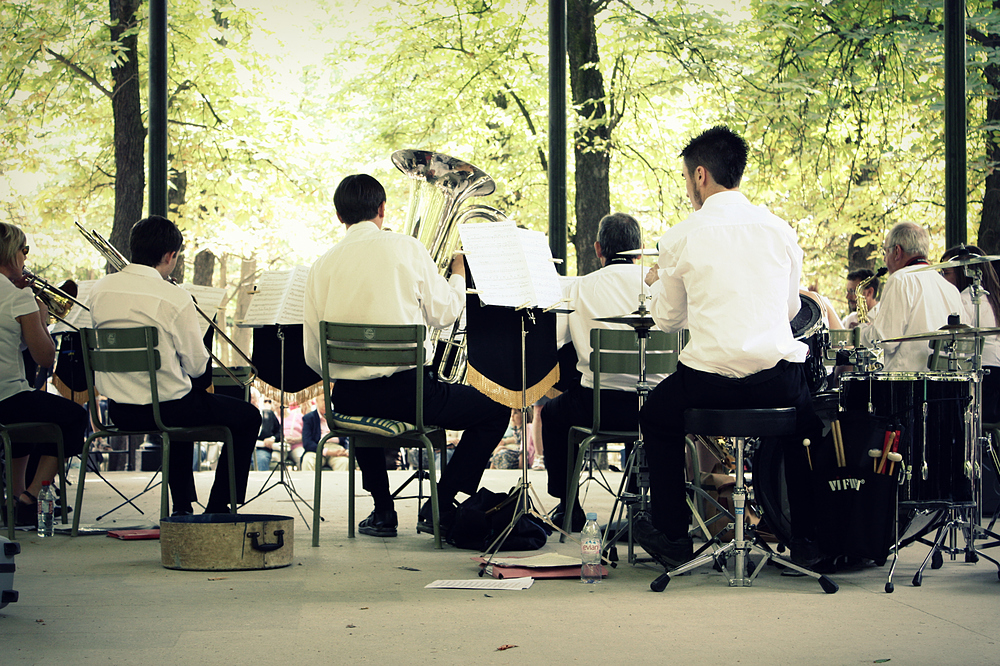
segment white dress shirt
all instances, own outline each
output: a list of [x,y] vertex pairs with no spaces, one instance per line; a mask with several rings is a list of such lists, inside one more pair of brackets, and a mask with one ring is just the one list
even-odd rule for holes
[[32,388],[26,379],[22,353],[22,327],[16,318],[39,311],[33,293],[30,288],[18,289],[6,276],[0,275],[0,400],[4,400],[18,393]]
[[[119,272],[105,276],[94,285],[89,304],[95,328],[121,328],[151,326],[158,328],[158,348],[161,366],[157,373],[158,396],[161,402],[179,399],[191,392],[191,376],[200,376],[206,369],[210,357],[204,344],[197,313],[191,295],[183,289],[165,280],[155,268],[133,263]],[[145,405],[152,402],[148,376],[144,373],[95,373],[98,391],[117,403]]]
[[789,225],[763,208],[751,204],[741,192],[729,190],[710,195],[701,208],[665,233],[659,243],[659,280],[651,287],[653,316],[660,329],[672,332],[685,327],[690,329],[691,340],[680,353],[680,362],[693,369],[734,378],[742,378],[773,367],[780,361],[804,362],[808,349],[805,344],[795,341],[789,323],[800,308],[799,285],[803,254]]
[[[640,292],[649,293],[643,280],[644,272],[641,266],[633,263],[614,263],[605,266],[599,270],[564,283],[563,294],[568,301],[567,308],[573,311],[569,314],[559,314],[557,320],[557,346],[562,346],[572,341],[578,356],[577,370],[582,374],[581,385],[593,389],[593,381],[590,369],[590,330],[597,328],[615,330],[635,330],[626,325],[595,321],[596,318],[626,314],[638,309]],[[602,373],[601,388],[636,392],[637,375]],[[646,375],[650,385],[655,385],[665,378],[666,374]]]
[[[307,280],[304,307],[303,345],[306,363],[317,373],[321,373],[319,321],[366,324],[421,324],[440,329],[453,324],[461,314],[465,303],[465,283],[463,277],[456,275],[447,280],[440,275],[428,252],[418,240],[404,234],[382,231],[371,220],[349,225],[345,236],[311,266]],[[334,379],[364,380],[391,375],[402,368],[355,366],[330,364],[330,376]],[[434,353],[428,341],[428,363]]]
[[[916,265],[901,268],[888,276],[882,295],[878,311],[868,324],[859,326],[861,344],[870,347],[874,340],[882,340],[936,330],[948,324],[949,314],[967,315],[958,289],[934,270],[926,270],[926,266]],[[921,341],[884,343],[884,372],[928,372],[929,343]]]
[[[1000,366],[1000,336],[986,336],[982,356],[982,366]],[[983,328],[992,328],[997,326],[997,320],[987,297],[983,294],[980,301],[978,327]],[[962,323],[972,327],[977,327],[977,320],[975,316],[975,308],[972,300],[971,287],[968,287],[961,292],[962,301],[966,311],[962,314]]]

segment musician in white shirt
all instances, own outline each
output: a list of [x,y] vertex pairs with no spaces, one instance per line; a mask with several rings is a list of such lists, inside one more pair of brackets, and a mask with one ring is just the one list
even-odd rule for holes
[[659,243],[659,260],[646,277],[652,292],[652,314],[659,328],[669,331],[689,327],[692,339],[680,353],[677,371],[653,389],[640,414],[650,474],[652,516],[637,521],[634,533],[641,546],[667,566],[677,566],[691,557],[692,544],[688,532],[690,517],[685,494],[684,410],[693,407],[722,409],[743,408],[796,407],[799,436],[782,440],[794,530],[802,532],[801,544],[792,543],[793,556],[812,564],[819,554],[807,538],[809,525],[799,518],[808,499],[801,433],[821,426],[813,411],[803,366],[808,347],[794,339],[789,322],[800,308],[799,287],[803,254],[789,225],[761,207],[752,205],[739,190],[748,150],[742,138],[721,125],[704,132],[690,142],[681,154],[687,193],[695,211],[688,218],[667,231]]
[[[570,281],[564,289],[569,315],[559,315],[557,322],[557,346],[573,343],[578,359],[577,368],[581,374],[580,382],[546,404],[542,411],[542,431],[547,453],[545,460],[549,494],[561,500],[552,521],[561,526],[568,502],[565,497],[567,488],[568,456],[575,453],[568,450],[568,434],[572,426],[591,426],[593,422],[593,380],[590,368],[590,331],[595,328],[633,331],[630,326],[596,321],[599,317],[622,315],[636,309],[641,293],[647,293],[641,266],[636,264],[638,257],[619,254],[624,251],[638,249],[642,246],[640,225],[633,216],[614,212],[600,221],[594,249],[601,263],[602,269]],[[613,431],[637,431],[638,425],[637,375],[601,375],[601,427]],[[576,497],[571,503],[573,532],[582,529],[585,516]],[[646,380],[653,386],[667,375],[649,375]]]
[[[303,342],[306,362],[314,371],[321,373],[319,321],[367,324],[420,324],[441,329],[454,323],[462,313],[465,299],[465,271],[462,257],[455,258],[449,280],[440,275],[427,250],[411,236],[382,231],[386,205],[385,188],[370,175],[348,175],[338,186],[333,198],[338,218],[346,227],[346,236],[315,262],[309,272],[305,293]],[[454,513],[452,502],[458,492],[475,493],[492,452],[507,427],[510,411],[470,386],[442,383],[425,367],[424,392],[424,423],[465,432],[437,487],[443,527],[447,528]],[[330,377],[336,380],[333,391],[334,408],[340,413],[414,422],[415,369],[330,365]],[[381,449],[359,448],[354,453],[362,472],[364,488],[372,494],[375,510],[359,524],[359,532],[370,536],[395,537],[398,523]],[[431,506],[426,502],[419,512],[418,531],[432,533]],[[428,345],[428,359],[434,354]]]
[[[132,262],[121,271],[106,276],[95,284],[90,299],[91,313],[95,328],[152,326],[158,329],[158,344],[161,366],[156,375],[161,416],[165,425],[177,427],[215,425],[228,427],[233,435],[237,502],[244,501],[251,461],[261,423],[261,413],[249,402],[205,391],[211,383],[210,357],[204,344],[194,303],[190,294],[167,280],[175,268],[184,238],[174,223],[160,216],[151,216],[136,223],[131,230],[130,243]],[[109,398],[109,417],[118,427],[129,430],[155,430],[149,381],[145,373],[96,373],[97,389]],[[190,515],[197,499],[191,463],[192,443],[170,442],[170,490],[173,503],[173,515]],[[228,455],[224,450],[220,456],[215,479],[206,508],[206,513],[224,513],[229,511]]]
[[[65,457],[77,455],[82,451],[88,414],[82,407],[60,396],[33,389],[26,379],[22,347],[40,367],[50,368],[54,365],[56,352],[52,338],[46,329],[49,316],[47,307],[27,286],[23,272],[29,248],[25,234],[15,225],[0,222],[0,423],[7,425],[30,422],[52,423],[61,427]],[[53,480],[57,470],[57,448],[54,441],[40,444],[13,444],[12,486],[9,490],[15,499],[15,525],[34,525],[37,521],[37,496],[44,482]],[[41,453],[37,468],[30,482],[25,478],[31,450]]]
[[[930,242],[928,231],[911,222],[901,222],[892,227],[886,236],[884,247],[884,259],[889,272],[883,291],[878,311],[868,324],[859,326],[861,344],[871,347],[875,340],[882,340],[935,330],[947,325],[949,314],[963,315],[965,309],[958,289],[936,271],[920,269],[928,265],[927,259]],[[920,372],[928,370],[927,362],[931,351],[927,341],[883,343],[885,372]]]

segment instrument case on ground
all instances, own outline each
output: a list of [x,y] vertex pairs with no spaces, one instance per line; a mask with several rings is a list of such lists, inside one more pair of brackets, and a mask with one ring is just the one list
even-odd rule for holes
[[249,570],[278,568],[290,565],[293,556],[294,520],[289,516],[258,514],[206,514],[165,518],[160,522],[161,563],[165,568],[184,570]]
[[20,544],[15,541],[11,541],[4,537],[0,537],[0,609],[5,607],[10,603],[18,602],[18,592],[13,589],[13,578],[15,570],[14,557],[20,553]]

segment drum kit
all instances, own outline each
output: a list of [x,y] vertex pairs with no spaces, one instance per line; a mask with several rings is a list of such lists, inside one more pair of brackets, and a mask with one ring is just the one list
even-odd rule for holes
[[[941,568],[945,554],[953,560],[962,555],[969,564],[984,558],[997,565],[1000,577],[1000,562],[982,551],[1000,544],[1000,536],[992,531],[997,515],[985,529],[981,524],[984,451],[996,452],[981,423],[982,347],[986,338],[1000,334],[1000,329],[958,325],[874,342],[870,349],[860,345],[857,331],[829,331],[822,315],[822,307],[811,295],[801,294],[801,310],[791,323],[794,337],[809,346],[809,358],[820,363],[827,359],[853,368],[839,377],[839,388],[825,392],[825,381],[810,381],[817,412],[837,443],[836,422],[846,417],[861,417],[865,423],[880,424],[869,439],[879,444],[865,454],[872,455],[871,472],[884,487],[889,487],[884,479],[891,479],[890,515],[885,556],[870,558],[880,563],[893,556],[885,591],[893,592],[892,578],[901,548],[917,541],[931,547],[913,578],[913,586],[920,586],[925,567]],[[754,453],[755,501],[779,539],[789,536],[789,522],[783,492],[780,453],[774,443],[762,442]],[[948,370],[919,372],[882,372],[883,345],[889,343],[933,342]],[[984,293],[980,280],[980,263],[1000,260],[1000,256],[972,256],[926,267],[926,271],[960,267],[969,275],[976,313]],[[601,321],[630,325],[636,331],[641,347],[654,323],[642,303],[638,311]],[[644,484],[637,499],[640,510],[647,507],[648,484]],[[650,389],[642,376],[639,382],[640,405]],[[855,481],[845,478],[842,485],[849,488]],[[605,548],[623,535],[619,531]],[[656,250],[641,250],[642,254],[656,254]],[[637,448],[641,457],[641,433]]]

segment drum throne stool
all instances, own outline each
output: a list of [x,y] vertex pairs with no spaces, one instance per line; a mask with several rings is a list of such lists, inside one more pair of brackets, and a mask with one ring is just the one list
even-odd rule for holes
[[[763,409],[689,409],[684,412],[685,431],[691,434],[722,436],[732,439],[736,464],[736,485],[733,491],[733,503],[735,518],[734,536],[731,542],[697,556],[688,562],[660,576],[649,585],[653,591],[662,592],[672,578],[709,563],[716,563],[716,568],[726,573],[730,587],[749,587],[768,561],[774,561],[790,569],[817,579],[824,591],[829,594],[837,593],[839,586],[827,576],[813,572],[792,562],[789,557],[776,553],[760,538],[752,527],[748,530],[745,521],[745,507],[747,494],[744,476],[744,463],[747,441],[768,437],[794,435],[796,424],[795,408]],[[733,573],[729,574],[727,562],[731,555],[734,561]],[[756,565],[750,557],[751,553],[758,553],[762,558]]]

